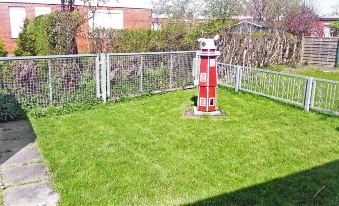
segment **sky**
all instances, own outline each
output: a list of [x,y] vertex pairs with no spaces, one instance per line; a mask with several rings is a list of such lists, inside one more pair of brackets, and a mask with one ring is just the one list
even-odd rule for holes
[[330,14],[334,11],[333,9],[335,5],[339,5],[339,0],[313,0],[315,1],[314,3],[318,11],[321,16],[331,16]]

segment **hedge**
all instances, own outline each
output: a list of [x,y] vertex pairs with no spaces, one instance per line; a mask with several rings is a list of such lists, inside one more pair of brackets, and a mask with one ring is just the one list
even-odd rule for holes
[[230,20],[225,22],[217,21],[205,22],[199,23],[194,26],[189,26],[187,23],[179,21],[165,23],[160,31],[156,31],[149,29],[130,30],[98,29],[94,30],[89,33],[89,37],[91,52],[97,53],[98,52],[148,52],[167,51],[194,50],[198,49],[197,39],[202,36],[209,37],[213,36],[235,21]]
[[75,38],[79,31],[82,21],[81,15],[77,13],[61,12],[53,12],[52,14],[37,17],[31,20],[25,19],[24,26],[22,31],[19,35],[19,37],[16,41],[17,45],[14,50],[15,56],[29,56],[42,55],[65,54],[77,53],[77,49],[75,41]]
[[5,57],[3,56],[7,56],[8,53],[5,46],[4,42],[0,39],[0,56]]

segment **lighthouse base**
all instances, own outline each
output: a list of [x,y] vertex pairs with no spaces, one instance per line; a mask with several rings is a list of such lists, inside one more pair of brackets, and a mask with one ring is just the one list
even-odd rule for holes
[[216,111],[208,112],[198,111],[197,107],[195,105],[193,108],[193,114],[196,116],[220,116],[222,115],[220,111]]

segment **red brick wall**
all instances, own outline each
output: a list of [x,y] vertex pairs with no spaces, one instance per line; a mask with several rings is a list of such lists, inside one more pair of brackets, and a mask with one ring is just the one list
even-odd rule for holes
[[[38,4],[16,3],[0,3],[0,37],[4,42],[9,53],[12,54],[14,49],[16,45],[15,40],[11,38],[10,26],[9,17],[9,6],[25,7],[26,11],[26,17],[30,19],[35,18],[35,7],[51,7],[52,11],[56,11],[60,9],[60,5],[50,5]],[[151,28],[152,20],[152,14],[150,9],[143,9],[123,8],[101,7],[98,9],[118,10],[122,10],[124,17],[124,28],[128,29]],[[88,51],[88,37],[87,39],[88,24],[85,24],[82,28],[80,33],[77,39],[79,50],[79,52],[84,52]]]
[[[103,10],[122,10],[123,12],[124,26],[125,29],[141,29],[146,28],[150,29],[152,25],[152,13],[150,9],[143,9],[123,8],[101,7],[98,9]],[[87,34],[88,28],[88,24],[84,24],[82,27],[81,31],[77,39],[77,41],[79,52],[85,52],[89,51],[88,37]]]

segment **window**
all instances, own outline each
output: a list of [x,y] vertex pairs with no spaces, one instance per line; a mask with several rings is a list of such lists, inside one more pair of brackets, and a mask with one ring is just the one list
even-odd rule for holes
[[26,11],[24,7],[9,7],[10,28],[11,32],[11,38],[18,38],[19,34],[22,30],[25,18],[26,18]]
[[96,28],[116,29],[122,29],[124,28],[123,21],[123,11],[119,10],[96,10],[95,12],[91,11],[88,13],[90,19],[89,22],[89,26],[91,29]]
[[210,67],[215,67],[216,66],[216,62],[215,59],[210,59]]
[[215,106],[215,98],[210,98],[209,101],[209,106]]
[[206,106],[206,98],[200,98],[200,105],[198,106]]
[[50,14],[51,12],[51,8],[49,7],[35,7],[35,15],[36,17],[42,15]]
[[207,77],[206,79],[207,76],[206,73],[201,73],[200,76],[200,81],[202,82],[206,82],[207,81]]

